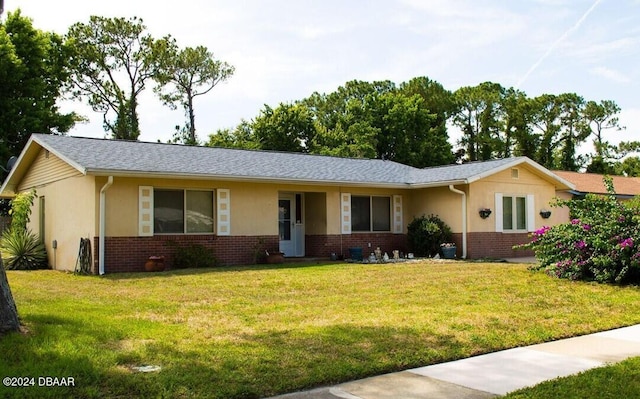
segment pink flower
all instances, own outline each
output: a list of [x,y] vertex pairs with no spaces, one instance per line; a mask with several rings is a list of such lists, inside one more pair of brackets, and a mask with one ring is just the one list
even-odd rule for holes
[[550,230],[550,227],[548,226],[543,226],[543,227],[533,232],[534,236],[543,236],[546,232]]
[[630,247],[633,247],[634,243],[633,238],[630,237],[620,242],[620,247],[623,249]]

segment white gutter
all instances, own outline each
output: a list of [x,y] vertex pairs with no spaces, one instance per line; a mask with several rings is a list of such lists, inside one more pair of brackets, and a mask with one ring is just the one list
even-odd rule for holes
[[460,195],[462,195],[462,206],[461,204],[462,210],[462,259],[466,259],[467,255],[467,205],[466,192],[456,189],[453,185],[449,185],[450,191]]
[[106,184],[101,188],[100,193],[100,200],[99,207],[100,205],[99,213],[100,211],[99,230],[99,275],[105,275],[105,245],[106,223],[106,192],[113,183],[113,176],[109,176]]

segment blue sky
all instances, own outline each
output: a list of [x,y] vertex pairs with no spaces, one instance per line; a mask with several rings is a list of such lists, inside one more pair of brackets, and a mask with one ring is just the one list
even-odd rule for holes
[[[546,0],[514,1],[482,0],[389,0],[385,1],[309,0],[204,0],[160,1],[112,0],[108,2],[64,0],[5,0],[5,12],[21,8],[24,15],[32,18],[37,28],[63,34],[74,22],[87,22],[91,14],[112,17],[142,17],[153,36],[172,34],[181,46],[206,45],[217,58],[235,66],[236,72],[232,78],[195,101],[196,125],[201,139],[220,128],[232,128],[242,120],[254,118],[265,104],[272,106],[305,98],[315,91],[328,93],[350,80],[389,80],[400,83],[417,76],[427,76],[453,91],[462,86],[473,86],[485,81],[493,81],[508,87],[518,87],[532,97],[545,93],[575,92],[588,100],[614,100],[622,109],[620,120],[627,130],[607,135],[611,142],[640,139],[640,0]],[[182,110],[172,111],[160,104],[148,87],[141,100],[140,113],[142,133],[140,139],[145,141],[168,140],[172,135],[174,125],[183,123]],[[64,110],[75,110],[91,119],[90,123],[77,126],[70,135],[104,137],[100,116],[79,102],[65,102]]]

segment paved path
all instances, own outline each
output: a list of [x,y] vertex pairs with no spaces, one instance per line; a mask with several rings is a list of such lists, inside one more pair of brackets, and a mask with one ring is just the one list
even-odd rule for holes
[[640,325],[627,327],[593,334],[482,355],[465,359],[398,372],[340,384],[335,386],[277,396],[271,399],[454,399],[476,399],[493,398],[524,387],[532,386],[544,381],[581,372],[590,369],[621,361],[630,357],[640,356]]

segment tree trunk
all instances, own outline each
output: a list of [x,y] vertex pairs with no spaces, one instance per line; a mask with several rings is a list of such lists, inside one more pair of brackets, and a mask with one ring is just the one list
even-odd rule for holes
[[0,256],[0,334],[11,331],[19,331],[20,327],[16,306],[9,286],[5,270]]

